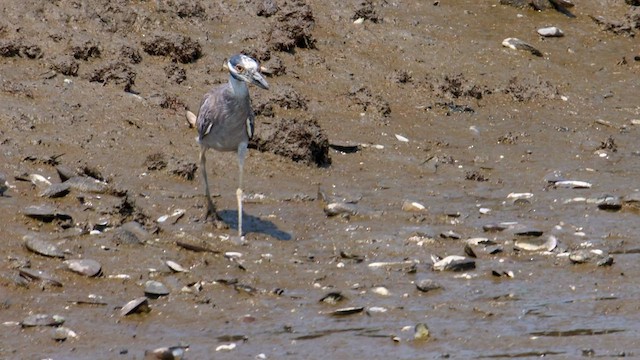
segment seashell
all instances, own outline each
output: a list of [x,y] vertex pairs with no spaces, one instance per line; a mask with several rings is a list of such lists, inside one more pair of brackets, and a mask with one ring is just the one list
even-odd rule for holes
[[364,309],[364,307],[348,307],[344,308],[341,308],[328,313],[329,315],[338,316],[343,316],[355,314],[362,312]]
[[531,251],[551,251],[556,248],[557,244],[557,239],[554,235],[550,235],[545,239],[536,238],[530,239],[519,239],[514,242],[514,248],[518,250]]
[[409,139],[404,136],[397,134],[395,134],[395,136],[398,141],[405,142],[409,142]]
[[147,313],[151,311],[149,306],[147,297],[140,297],[130,301],[121,308],[120,315],[122,317],[137,313]]
[[64,317],[58,315],[38,314],[34,314],[26,317],[21,323],[22,327],[49,326],[57,326],[62,325],[65,321]]
[[367,310],[367,314],[374,313],[384,313],[388,311],[386,308],[377,306],[372,306],[374,307],[369,307]]
[[330,217],[341,215],[351,216],[357,214],[357,209],[355,204],[343,202],[334,202],[325,205],[324,210],[325,214]]
[[63,285],[61,282],[48,273],[44,271],[27,268],[22,268],[18,271],[21,277],[30,281],[37,280],[45,282],[58,287],[62,287]]
[[333,141],[329,143],[329,147],[333,149],[342,153],[348,154],[358,152],[361,148],[360,144],[355,144],[347,142],[341,142]]
[[54,198],[58,198],[66,196],[70,190],[70,185],[63,183],[56,183],[52,184],[42,191],[39,195],[41,197]]
[[425,341],[423,340],[428,340],[430,336],[430,332],[426,324],[422,323],[418,323],[414,328],[414,340]]
[[43,176],[39,174],[29,174],[28,177],[29,181],[37,187],[35,188],[44,189],[45,189],[52,185],[52,183],[47,179]]
[[570,180],[561,180],[553,183],[554,187],[559,188],[565,188],[582,189],[591,188],[592,184],[588,182],[584,181]]
[[53,333],[52,338],[57,341],[64,341],[68,339],[69,338],[76,338],[77,334],[72,330],[66,327],[58,327],[54,329]]
[[[433,270],[440,271],[455,271],[455,272],[475,269],[476,265],[474,260],[468,258],[463,256],[452,255],[440,260],[434,261],[433,266]],[[432,260],[436,260],[438,258],[432,258]]]
[[363,23],[365,19],[362,17],[359,18],[353,21],[353,23],[358,25]]
[[150,280],[145,283],[144,293],[148,296],[153,297],[167,296],[170,292],[169,289],[163,284],[158,281]]
[[540,35],[546,37],[560,37],[564,36],[564,34],[562,30],[554,26],[550,27],[547,27],[538,29],[537,32]]
[[60,212],[55,208],[51,206],[45,205],[31,205],[23,208],[23,214],[28,217],[39,220],[45,222],[50,222],[56,219],[71,222],[73,217],[65,213]]
[[175,224],[186,212],[186,210],[184,209],[177,209],[170,215],[166,215],[160,216],[157,220],[158,223],[163,223],[170,219],[171,219],[171,224]]
[[617,211],[621,209],[622,207],[622,201],[620,197],[614,196],[606,195],[596,200],[597,207],[602,210],[611,211]]
[[101,272],[101,265],[97,261],[90,259],[73,259],[64,261],[64,263],[68,269],[76,273],[89,277],[98,276]]
[[510,48],[516,50],[521,50],[530,52],[536,56],[542,57],[544,55],[540,51],[531,45],[517,38],[507,38],[502,41],[502,46]]
[[386,287],[380,286],[370,289],[372,290],[370,291],[378,295],[385,296],[389,296],[390,294],[390,292]]
[[92,193],[103,194],[109,191],[109,185],[106,183],[92,178],[81,176],[75,176],[66,180],[64,183],[68,185],[71,189],[82,192],[87,192]]
[[450,239],[457,240],[461,238],[461,236],[457,233],[452,230],[450,230],[440,233],[440,238],[446,239]]
[[37,235],[29,234],[22,237],[25,242],[25,247],[29,250],[40,255],[49,257],[64,258],[64,253],[55,245],[46,241],[40,239],[35,236]]
[[581,249],[572,252],[569,254],[569,258],[572,263],[576,264],[580,264],[594,262],[599,266],[611,266],[614,262],[612,257],[601,250],[597,249]]
[[185,353],[189,346],[190,345],[184,346],[163,347],[152,350],[145,351],[145,360],[151,360],[155,359],[160,360],[179,360],[184,359]]
[[190,272],[188,271],[190,270],[186,269],[179,264],[173,261],[169,260],[168,259],[165,263],[172,271],[177,272]]
[[341,301],[345,299],[345,297],[339,292],[331,292],[323,296],[319,301],[319,302],[323,302],[332,305],[334,305]]
[[533,228],[524,228],[514,231],[514,235],[518,236],[527,237],[537,237],[541,236],[544,232],[541,230]]
[[408,200],[405,200],[402,205],[402,210],[406,212],[418,212],[426,210],[426,208],[423,204],[416,202]]
[[493,223],[489,223],[491,224],[486,224],[482,226],[484,232],[499,232],[503,231],[509,227],[503,224]]
[[231,344],[226,344],[220,345],[217,347],[216,347],[215,351],[230,351],[236,348],[236,343],[229,343]]
[[63,165],[58,165],[57,167],[56,165],[56,170],[60,179],[60,181],[64,182],[70,178],[77,176],[79,176],[77,172]]

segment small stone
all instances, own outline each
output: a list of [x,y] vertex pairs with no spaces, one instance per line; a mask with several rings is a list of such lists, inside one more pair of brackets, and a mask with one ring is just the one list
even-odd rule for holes
[[130,301],[122,307],[120,312],[120,316],[124,317],[125,316],[137,313],[147,313],[151,310],[149,306],[147,297],[140,297]]
[[64,253],[55,245],[48,242],[44,240],[39,239],[35,234],[29,234],[22,237],[25,242],[25,247],[29,250],[40,255],[49,257],[64,258]]
[[21,323],[22,327],[47,326],[58,326],[64,323],[65,319],[61,316],[57,315],[39,314],[35,314],[26,317]]
[[597,207],[602,210],[611,211],[617,211],[621,209],[622,207],[622,201],[620,197],[607,195],[596,200]]
[[69,184],[63,183],[54,183],[56,184],[52,184],[40,193],[39,196],[43,197],[54,198],[58,198],[66,196],[69,192],[70,188]]
[[402,205],[402,210],[406,212],[418,212],[425,211],[426,207],[422,204],[414,201],[406,200],[405,200]]
[[440,284],[431,279],[419,279],[421,280],[417,280],[415,284],[417,289],[420,291],[425,292],[441,289],[442,287]]
[[57,341],[64,341],[68,339],[69,338],[76,338],[77,334],[72,330],[66,327],[58,327],[54,329],[52,338]]
[[90,259],[73,259],[64,261],[64,262],[68,269],[76,273],[89,277],[98,276],[101,272],[101,265],[97,261]]
[[424,341],[429,339],[430,335],[430,332],[426,324],[422,323],[419,323],[415,326],[414,331],[414,340],[420,341]]
[[542,52],[535,48],[531,45],[517,38],[507,38],[503,40],[502,45],[509,48],[516,50],[521,50],[531,52],[533,55],[541,57],[543,56]]
[[476,266],[475,261],[469,258],[455,255],[452,255],[440,260],[434,259],[432,260],[438,260],[433,262],[433,270],[440,271],[452,271],[456,272],[469,270],[473,270]]

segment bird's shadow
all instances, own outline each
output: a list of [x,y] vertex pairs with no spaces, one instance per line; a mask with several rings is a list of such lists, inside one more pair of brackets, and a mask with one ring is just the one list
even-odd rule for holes
[[[243,215],[243,233],[261,233],[274,238],[278,240],[287,241],[292,239],[292,235],[279,229],[273,222],[250,215],[245,212]],[[230,228],[237,230],[238,228],[238,212],[231,210],[222,210],[217,212],[225,224],[229,225]]]

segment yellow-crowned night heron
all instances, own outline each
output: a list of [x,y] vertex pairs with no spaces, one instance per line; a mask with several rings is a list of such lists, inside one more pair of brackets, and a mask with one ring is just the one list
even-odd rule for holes
[[238,207],[238,233],[242,239],[242,199],[243,195],[242,187],[244,159],[247,151],[248,143],[254,132],[254,114],[251,105],[247,83],[254,84],[263,89],[268,89],[268,83],[260,72],[259,65],[257,61],[245,55],[239,54],[231,57],[227,63],[230,74],[228,83],[213,89],[206,93],[202,101],[196,121],[198,132],[198,142],[201,146],[200,160],[207,204],[207,217],[211,216],[216,223],[221,220],[217,213],[210,194],[207,178],[205,152],[210,148],[220,151],[236,151],[239,165],[239,184],[236,192]]

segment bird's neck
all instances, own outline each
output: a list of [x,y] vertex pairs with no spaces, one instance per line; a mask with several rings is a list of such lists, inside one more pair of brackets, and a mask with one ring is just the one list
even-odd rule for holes
[[234,95],[237,97],[244,97],[248,96],[248,87],[246,83],[246,82],[237,79],[230,75],[229,80],[229,82],[233,90]]

